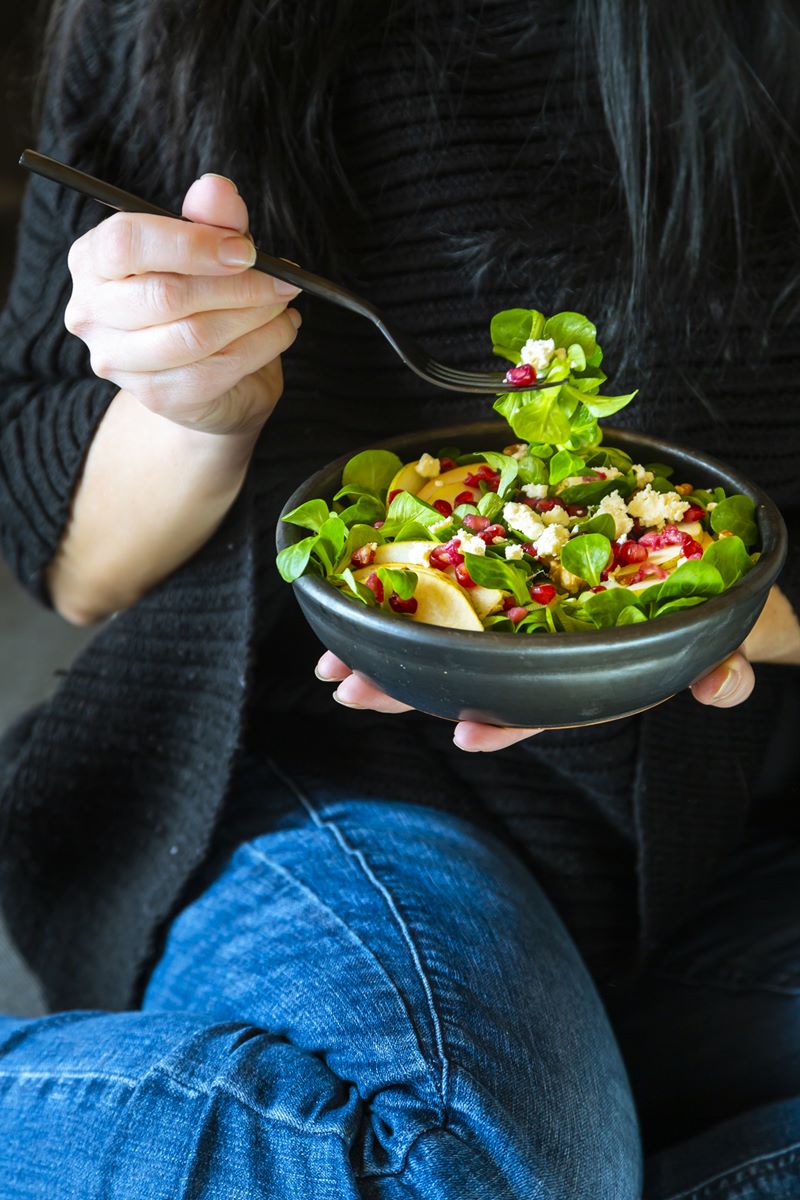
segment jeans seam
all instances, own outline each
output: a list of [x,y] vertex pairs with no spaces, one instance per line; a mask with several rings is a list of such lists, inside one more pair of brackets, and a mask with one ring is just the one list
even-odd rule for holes
[[38,1080],[99,1081],[124,1085],[132,1090],[136,1088],[138,1082],[127,1077],[97,1072],[42,1071],[21,1070],[15,1072],[11,1071],[0,1071],[0,1079],[10,1079],[18,1081],[27,1080]]
[[440,1017],[436,1007],[430,982],[422,964],[420,954],[409,929],[390,890],[374,874],[361,851],[350,845],[336,823],[322,818],[301,788],[273,762],[272,767],[294,794],[318,828],[330,831],[344,853],[357,861],[366,878],[383,896],[391,911],[409,950],[419,980],[423,987],[433,1028],[436,1048],[440,1062],[440,1078],[437,1082],[443,1120],[446,1112],[449,1078],[449,1065],[444,1046],[444,1034]]
[[703,1195],[711,1195],[710,1188],[717,1189],[727,1181],[737,1177],[754,1176],[762,1170],[771,1171],[784,1164],[790,1163],[797,1159],[800,1148],[800,1142],[798,1142],[755,1158],[746,1163],[736,1165],[693,1186],[689,1189],[671,1195],[667,1200],[702,1200]]

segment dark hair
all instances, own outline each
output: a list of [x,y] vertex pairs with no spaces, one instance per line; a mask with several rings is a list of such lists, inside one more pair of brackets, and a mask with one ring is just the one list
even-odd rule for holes
[[[727,0],[575,0],[571,25],[576,79],[586,78],[586,103],[600,101],[613,151],[606,182],[615,200],[598,213],[596,200],[570,214],[588,233],[584,276],[564,264],[570,249],[553,250],[552,269],[576,281],[583,311],[604,313],[604,330],[620,349],[648,314],[652,328],[666,318],[674,330],[676,305],[691,293],[680,336],[692,336],[692,313],[715,311],[715,327],[725,330],[740,313],[765,330],[778,307],[785,316],[797,302],[797,281],[786,239],[798,240],[798,140],[800,121],[800,30],[797,0],[750,4]],[[472,52],[482,53],[480,22],[457,0],[430,5],[419,0],[221,0],[55,0],[46,73],[63,89],[73,49],[89,21],[97,22],[98,38],[122,39],[129,49],[128,69],[112,120],[102,111],[89,131],[94,155],[114,138],[113,154],[155,199],[178,195],[200,169],[255,179],[258,200],[252,226],[274,251],[329,270],[337,270],[338,228],[359,212],[343,161],[332,114],[338,81],[350,55],[391,37],[393,51],[424,75],[431,97],[431,137],[443,136],[457,107],[459,70]],[[496,276],[528,240],[533,217],[516,211],[503,231],[452,245],[453,258],[477,280],[489,269]],[[759,304],[747,266],[754,256],[774,264],[786,282],[777,304]],[[627,254],[619,261],[620,201],[628,221]],[[556,168],[565,172],[564,196],[571,195],[567,154]],[[617,246],[613,263],[603,259],[604,241]],[[520,294],[521,305],[537,298]]]

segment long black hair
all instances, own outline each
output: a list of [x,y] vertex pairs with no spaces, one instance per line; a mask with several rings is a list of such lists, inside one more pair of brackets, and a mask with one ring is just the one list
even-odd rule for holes
[[[738,312],[766,327],[777,308],[785,317],[798,302],[798,271],[786,268],[796,256],[799,234],[800,0],[751,4],[733,0],[572,0],[570,25],[576,82],[588,78],[594,91],[586,100],[601,105],[613,154],[609,180],[618,197],[595,236],[606,236],[609,221],[626,228],[624,255],[606,288],[604,326],[618,345],[649,315],[650,322],[691,294],[686,313],[726,300],[714,324],[729,329]],[[50,22],[46,77],[51,87],[66,89],[75,46],[90,21],[97,23],[99,37],[118,38],[127,48],[127,68],[111,114],[99,111],[85,136],[123,151],[134,177],[146,176],[151,196],[176,196],[201,168],[254,180],[254,226],[275,250],[329,270],[340,270],[338,230],[343,220],[358,219],[358,202],[342,160],[333,113],[337,87],[351,57],[383,41],[424,77],[431,97],[431,137],[442,136],[457,113],[460,70],[473,52],[483,53],[479,7],[462,0],[88,0],[56,0]],[[474,272],[502,270],[502,257],[525,240],[525,214],[520,214],[516,227],[454,251]],[[758,308],[748,267],[753,255],[772,264],[785,283],[778,297]],[[586,312],[597,302],[587,279]]]

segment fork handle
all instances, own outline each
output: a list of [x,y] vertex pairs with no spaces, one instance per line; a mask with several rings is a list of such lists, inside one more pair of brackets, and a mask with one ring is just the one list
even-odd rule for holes
[[[34,150],[25,149],[18,161],[25,169],[118,211],[147,214],[181,220],[187,219],[135,195]],[[286,260],[268,255],[257,248],[254,268],[300,288],[308,293],[338,304],[370,319],[380,319],[379,314],[366,302],[333,282],[307,271]]]

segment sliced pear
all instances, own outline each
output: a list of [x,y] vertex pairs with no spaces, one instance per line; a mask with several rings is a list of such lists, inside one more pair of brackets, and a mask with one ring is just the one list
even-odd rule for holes
[[[483,626],[465,591],[461,586],[447,578],[444,573],[438,570],[421,566],[414,566],[418,581],[414,595],[418,605],[416,612],[409,615],[411,619],[424,623],[464,630],[483,631]],[[363,583],[374,569],[373,565],[354,571],[354,578]],[[394,564],[384,563],[379,565],[390,566]],[[397,564],[401,570],[405,564]]]
[[[476,584],[475,587],[462,589],[478,615],[481,619],[501,609],[506,593],[499,589],[487,588]],[[448,567],[443,573],[457,583],[457,579],[454,567]]]
[[374,563],[380,565],[401,564],[414,564],[428,566],[431,553],[438,543],[430,541],[409,541],[379,544],[375,552]]
[[480,488],[468,485],[464,482],[466,475],[474,472],[481,464],[474,463],[450,469],[442,473],[434,479],[426,480],[424,485],[416,494],[429,504],[438,499],[443,499],[452,504],[455,496],[466,490],[471,491],[476,502],[480,495]]
[[694,539],[700,541],[701,536],[704,531],[700,521],[690,521],[686,522],[678,522],[675,526],[678,530],[689,534]]
[[387,492],[387,498],[393,491],[400,490],[405,491],[415,495],[419,494],[424,485],[430,482],[429,478],[418,473],[416,469],[419,459],[404,465],[396,474],[389,485]]

